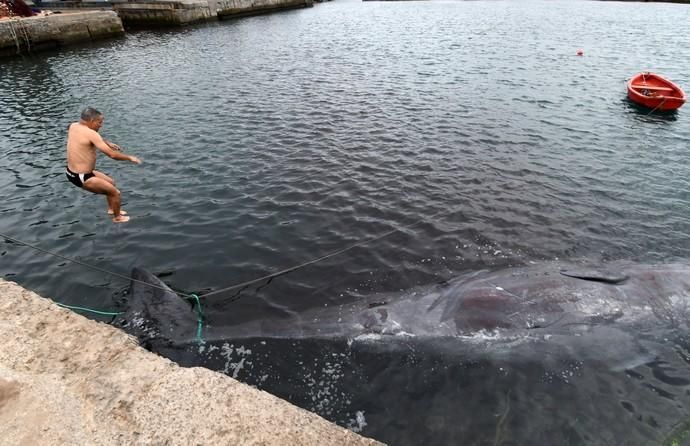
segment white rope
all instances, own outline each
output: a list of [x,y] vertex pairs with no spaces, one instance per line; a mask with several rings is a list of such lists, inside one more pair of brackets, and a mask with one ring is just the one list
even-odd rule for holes
[[14,20],[11,18],[8,22],[10,33],[15,43],[17,49],[17,53],[15,54],[20,54],[21,50],[18,36],[15,29],[13,24]]
[[17,54],[21,54],[22,50],[22,45],[20,41],[20,35],[26,46],[27,53],[31,53],[31,41],[28,29],[20,17],[11,16],[8,22],[10,34],[14,40],[17,50]]
[[25,40],[27,49],[27,53],[31,53],[31,42],[29,34],[28,29],[24,21],[20,18],[18,18],[17,21],[21,31],[23,32],[23,36]]

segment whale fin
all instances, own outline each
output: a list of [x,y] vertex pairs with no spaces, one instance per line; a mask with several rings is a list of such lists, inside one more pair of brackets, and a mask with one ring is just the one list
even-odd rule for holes
[[626,281],[629,277],[629,276],[620,272],[611,270],[590,268],[576,268],[572,269],[562,270],[559,273],[564,276],[589,281],[598,282],[606,284],[617,285]]

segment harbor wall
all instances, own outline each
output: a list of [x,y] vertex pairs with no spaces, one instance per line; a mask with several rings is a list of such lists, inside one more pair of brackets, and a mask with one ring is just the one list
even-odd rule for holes
[[315,0],[114,0],[110,2],[83,1],[41,2],[41,8],[56,12],[48,15],[0,20],[0,57],[13,56],[83,42],[95,41],[124,35],[126,28],[144,28],[178,26],[212,20],[266,13],[275,11],[313,6]]
[[79,42],[95,41],[124,35],[124,30],[122,22],[115,11],[88,11],[11,19],[0,21],[0,57],[28,53],[45,49],[64,46]]
[[13,283],[0,279],[0,336],[3,340],[0,349],[0,437],[4,446],[43,444],[78,445],[164,444],[175,445],[201,444],[274,445],[376,445],[380,443],[360,436],[269,394],[239,382],[225,375],[202,368],[183,368],[168,360],[141,348],[133,338],[112,326],[87,319]]
[[132,0],[125,2],[118,2],[113,4],[114,10],[118,13],[126,27],[143,27],[180,25],[216,19],[266,13],[279,10],[308,7],[313,6],[313,0]]

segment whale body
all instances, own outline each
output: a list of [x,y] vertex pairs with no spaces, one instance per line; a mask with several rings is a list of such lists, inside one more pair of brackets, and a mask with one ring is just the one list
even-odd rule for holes
[[[678,264],[657,266],[625,265],[618,268],[596,269],[560,264],[549,264],[491,272],[475,272],[423,291],[416,291],[396,296],[377,296],[349,304],[316,309],[286,317],[244,321],[226,327],[221,319],[204,319],[206,339],[219,337],[236,339],[261,337],[272,338],[354,338],[368,334],[430,338],[469,336],[481,331],[499,331],[512,335],[557,334],[561,335],[581,333],[596,325],[653,326],[670,329],[687,329],[689,310],[687,297],[690,293],[690,267]],[[161,342],[179,343],[193,340],[199,316],[193,307],[194,301],[181,298],[154,275],[143,269],[135,268],[127,310],[121,321],[126,327],[129,321],[136,321],[140,324],[129,324],[129,330],[138,337]],[[145,283],[153,284],[160,288],[147,287]]]
[[553,262],[495,271],[470,272],[447,282],[397,295],[377,295],[346,304],[278,314],[267,311],[267,317],[229,322],[220,311],[204,316],[201,342],[198,336],[199,314],[193,302],[180,297],[159,279],[143,269],[135,269],[126,311],[116,322],[152,350],[188,366],[206,366],[273,393],[351,429],[392,444],[660,444],[683,430],[690,417],[690,266],[682,264],[646,265],[618,262],[599,267]]

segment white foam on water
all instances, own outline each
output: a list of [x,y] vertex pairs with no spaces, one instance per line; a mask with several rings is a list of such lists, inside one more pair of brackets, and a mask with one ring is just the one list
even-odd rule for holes
[[495,329],[491,330],[481,329],[470,334],[464,335],[458,335],[458,338],[472,342],[481,341],[489,341],[504,340],[505,338],[502,333],[499,329]]
[[355,418],[350,420],[347,424],[347,428],[355,433],[359,433],[363,431],[367,424],[365,417],[365,411],[356,411]]
[[[226,361],[224,365],[223,371],[226,375],[230,375],[230,371],[232,371],[231,377],[237,378],[240,372],[244,368],[246,359],[252,354],[251,349],[246,349],[243,345],[237,348],[225,342],[221,347],[220,357],[221,355]],[[237,361],[233,361],[234,357],[233,358],[234,353],[242,357]],[[247,361],[247,365],[251,363]]]
[[383,337],[383,335],[376,333],[365,333],[357,336],[348,340],[348,346],[351,346],[354,341],[380,341]]
[[142,316],[140,312],[136,312],[130,320],[131,326],[141,331],[148,336],[155,337],[159,337],[160,333],[156,328],[154,324],[149,324],[150,321]]
[[332,354],[333,359],[326,359],[321,367],[318,363],[319,361],[315,359],[313,367],[305,372],[303,379],[307,386],[307,395],[311,400],[311,410],[323,416],[332,416],[335,410],[337,410],[339,405],[348,400],[345,394],[340,390],[340,382],[344,376],[343,367],[342,363],[345,361],[346,355],[342,354]]

